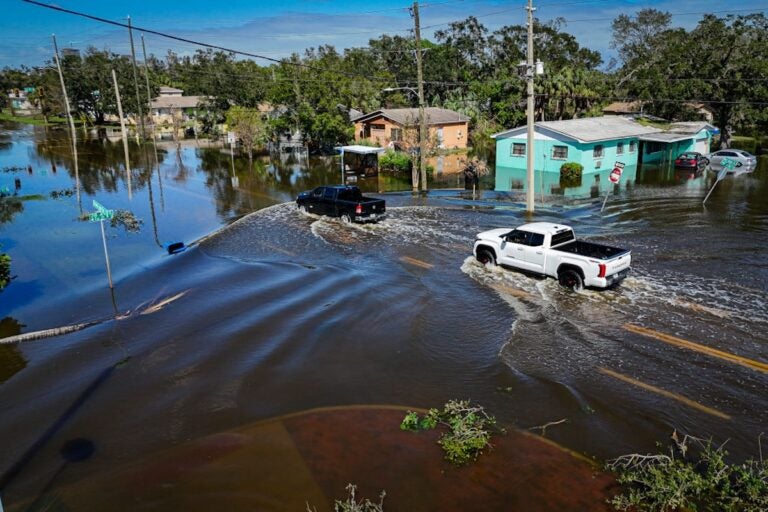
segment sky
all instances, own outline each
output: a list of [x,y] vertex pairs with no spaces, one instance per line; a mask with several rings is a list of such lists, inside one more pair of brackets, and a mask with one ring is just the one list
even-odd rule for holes
[[[134,27],[158,31],[276,59],[310,48],[328,44],[340,51],[346,48],[366,47],[369,40],[383,34],[409,36],[414,24],[408,9],[414,2],[406,0],[381,0],[374,2],[355,0],[266,1],[258,0],[38,0],[45,3],[124,23],[129,15]],[[51,35],[55,33],[59,48],[70,47],[84,50],[90,46],[120,54],[130,54],[128,30],[17,0],[0,0],[4,15],[0,17],[0,67],[42,66],[54,56]],[[534,0],[535,15],[544,21],[560,17],[566,20],[563,31],[573,34],[582,46],[601,52],[605,64],[616,54],[610,47],[611,21],[621,14],[632,15],[641,9],[651,7],[672,13],[672,25],[691,29],[706,12],[719,15],[764,12],[768,9],[768,0],[732,0],[726,3],[719,0]],[[423,38],[433,40],[435,31],[447,28],[450,23],[474,16],[491,32],[505,25],[525,24],[525,1],[475,0],[422,0],[419,7]],[[195,53],[196,46],[146,34],[145,39],[148,53],[164,57],[170,49],[181,55]],[[140,56],[140,29],[133,35]],[[256,59],[266,66],[270,61]]]

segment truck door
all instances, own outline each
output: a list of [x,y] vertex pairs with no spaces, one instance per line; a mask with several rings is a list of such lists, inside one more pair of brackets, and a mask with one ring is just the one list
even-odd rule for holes
[[544,242],[544,235],[542,234],[530,232],[523,249],[523,258],[528,266],[527,268],[532,271],[539,273],[544,273],[544,269],[545,255],[543,246]]
[[336,189],[326,186],[322,202],[322,214],[332,216],[336,216],[336,200],[335,202]]
[[323,212],[323,203],[322,205],[324,191],[324,187],[316,187],[312,192],[311,198],[307,203],[308,210],[312,213],[321,215]]
[[524,253],[527,239],[531,233],[516,229],[506,235],[501,247],[501,254],[500,263],[524,269],[529,269],[524,257]]

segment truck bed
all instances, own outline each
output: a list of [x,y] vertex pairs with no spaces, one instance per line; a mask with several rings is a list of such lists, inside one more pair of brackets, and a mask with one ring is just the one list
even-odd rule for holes
[[576,240],[556,247],[552,247],[553,250],[575,254],[591,258],[603,260],[610,259],[623,254],[629,253],[629,250],[622,249],[610,246],[584,241]]

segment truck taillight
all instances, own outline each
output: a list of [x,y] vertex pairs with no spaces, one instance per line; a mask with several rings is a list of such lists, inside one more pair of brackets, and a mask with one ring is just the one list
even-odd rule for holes
[[355,210],[355,214],[357,215],[361,215],[362,213],[362,206],[361,204],[357,204]]
[[599,270],[598,277],[601,278],[605,278],[607,269],[606,264],[599,263]]

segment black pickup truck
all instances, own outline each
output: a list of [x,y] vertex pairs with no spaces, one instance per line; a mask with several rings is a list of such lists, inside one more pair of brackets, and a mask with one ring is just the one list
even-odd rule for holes
[[339,217],[345,222],[375,222],[384,217],[386,213],[385,201],[381,199],[376,199],[363,196],[359,188],[354,186],[337,185],[339,186],[321,186],[309,191],[300,193],[296,200],[297,206],[301,211],[334,217]]

